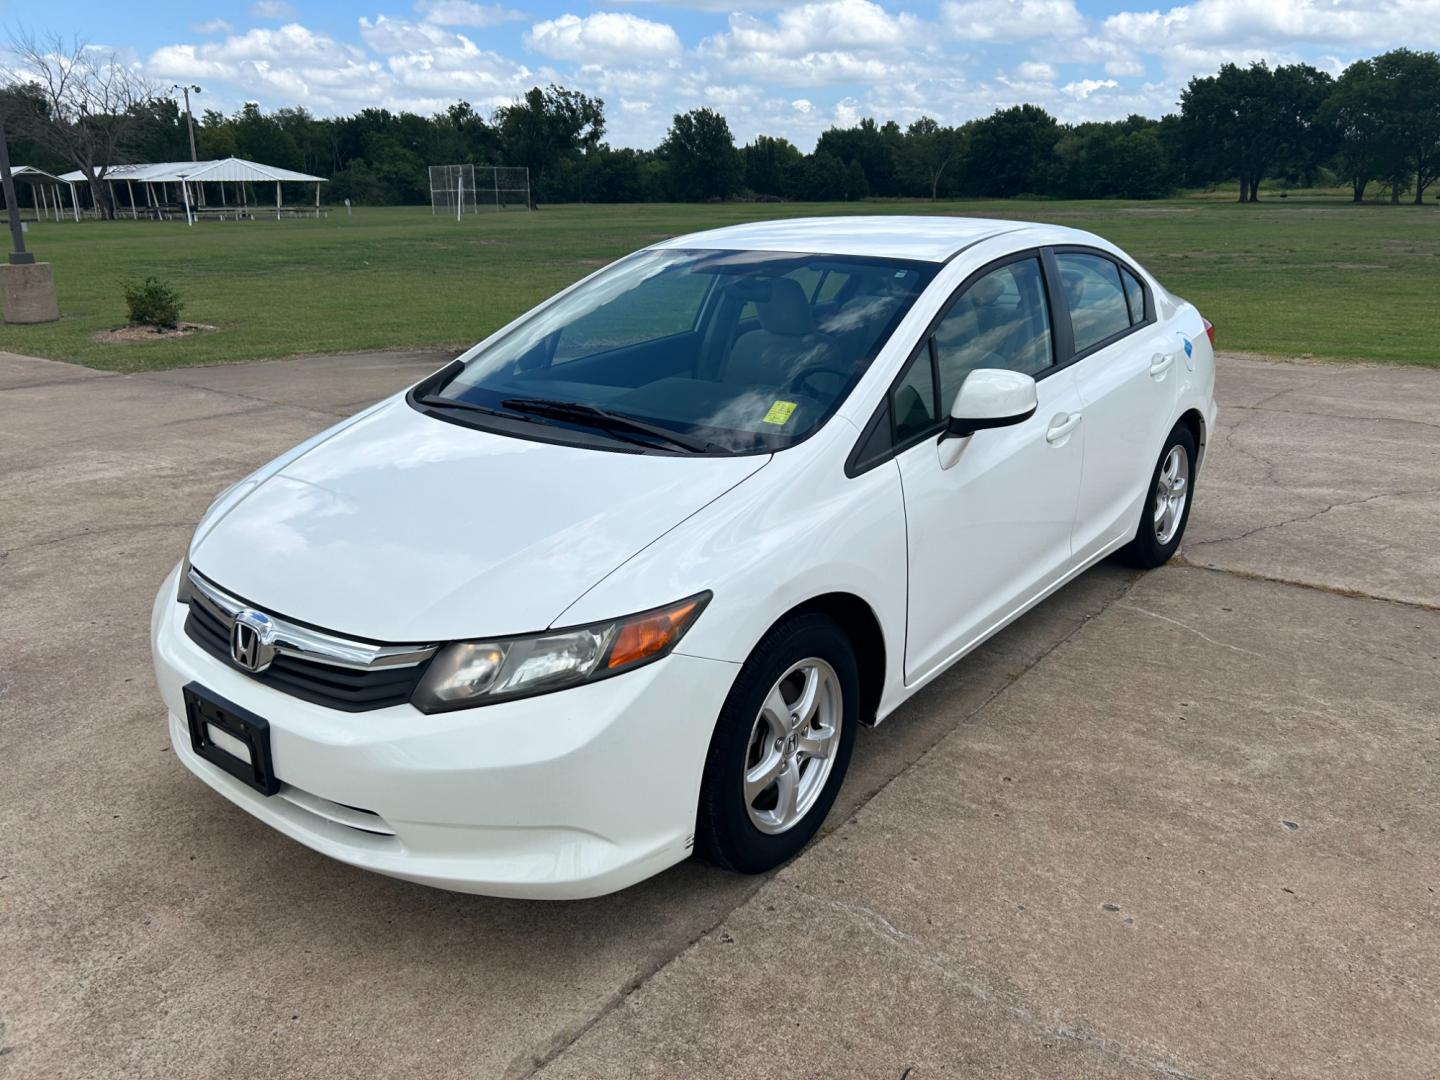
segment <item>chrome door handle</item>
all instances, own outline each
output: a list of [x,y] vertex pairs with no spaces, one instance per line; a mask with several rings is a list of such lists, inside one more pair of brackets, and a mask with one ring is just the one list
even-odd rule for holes
[[1148,372],[1155,377],[1162,376],[1173,365],[1177,354],[1173,353],[1158,353],[1153,356]]
[[1066,437],[1081,422],[1082,414],[1078,413],[1063,414],[1063,419],[1059,418],[1053,421],[1045,435],[1046,441],[1053,444]]

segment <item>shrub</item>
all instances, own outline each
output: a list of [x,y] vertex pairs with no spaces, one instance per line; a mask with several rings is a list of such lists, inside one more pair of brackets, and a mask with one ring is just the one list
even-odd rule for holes
[[125,286],[124,293],[129,315],[129,324],[151,326],[161,329],[173,329],[177,325],[182,305],[179,295],[170,283],[148,276],[143,283],[130,283]]

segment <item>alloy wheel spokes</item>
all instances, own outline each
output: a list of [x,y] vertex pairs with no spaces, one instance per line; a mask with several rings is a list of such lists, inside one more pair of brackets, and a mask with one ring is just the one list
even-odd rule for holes
[[1152,522],[1157,542],[1164,546],[1173,539],[1181,521],[1187,497],[1189,474],[1189,459],[1182,446],[1176,445],[1171,448],[1161,468],[1156,487]]
[[742,786],[747,811],[753,824],[761,831],[772,835],[787,830],[803,818],[819,798],[832,768],[843,719],[843,700],[838,676],[826,661],[810,657],[791,666],[768,692],[752,725]]

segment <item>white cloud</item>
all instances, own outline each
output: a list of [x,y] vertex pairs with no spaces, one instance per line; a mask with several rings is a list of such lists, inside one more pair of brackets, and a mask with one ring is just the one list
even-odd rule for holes
[[233,32],[233,25],[221,18],[216,18],[192,24],[190,29],[195,33],[203,35],[224,34],[229,34]]
[[964,42],[1009,42],[1033,39],[1065,37],[1081,33],[1085,27],[1085,21],[1072,0],[947,0],[941,6],[941,20],[955,37]]
[[501,3],[484,4],[463,0],[417,0],[416,11],[421,14],[426,22],[444,26],[483,28],[525,18],[522,12],[507,8]]
[[1426,45],[1440,44],[1440,0],[1200,0],[1161,10],[1119,12],[1103,20],[1104,35],[1146,52],[1161,52],[1170,48],[1188,48],[1198,56],[1210,55],[1212,50],[1246,48],[1262,52],[1297,45],[1339,44],[1354,47],[1393,47],[1400,43]]
[[682,51],[680,39],[671,26],[626,13],[600,12],[583,18],[572,14],[536,23],[526,36],[526,44],[535,51],[557,59],[585,62],[644,61],[663,60],[678,56]]
[[731,74],[755,80],[799,86],[851,83],[881,83],[911,77],[910,67],[929,46],[927,26],[915,16],[903,12],[892,14],[870,0],[820,0],[779,12],[773,22],[740,13],[730,14],[727,31],[704,40],[696,51],[699,58],[715,62]]
[[1019,64],[1016,69],[1016,75],[1020,80],[1038,82],[1046,82],[1051,81],[1055,78],[1056,72],[1054,66],[1046,62],[1028,61]]
[[256,0],[250,5],[249,13],[253,18],[272,20],[280,20],[296,18],[297,13],[294,7],[285,0]]
[[1062,92],[1067,94],[1077,99],[1084,99],[1101,90],[1118,88],[1119,83],[1113,79],[1098,80],[1094,79],[1086,79],[1070,82],[1061,88]]
[[359,48],[313,32],[295,23],[275,29],[258,29],[214,43],[169,45],[156,50],[144,64],[148,73],[163,78],[221,81],[241,86],[249,96],[263,90],[282,104],[300,104],[317,111],[373,103],[376,81],[383,69]]

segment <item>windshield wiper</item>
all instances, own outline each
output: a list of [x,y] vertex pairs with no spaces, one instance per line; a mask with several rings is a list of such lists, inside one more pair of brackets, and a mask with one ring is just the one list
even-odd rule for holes
[[[693,439],[670,430],[632,417],[589,404],[550,399],[528,398],[509,398],[500,402],[503,407],[517,412],[560,419],[576,420],[612,433],[631,432],[658,438],[689,453],[707,453],[715,447],[709,442]],[[633,439],[629,439],[642,445],[653,445]]]
[[[507,416],[506,412],[461,399],[449,398],[436,394],[432,394],[418,397],[414,400],[425,406],[457,409],[465,411],[472,411],[501,416]],[[527,419],[524,417],[512,416],[511,419]]]

